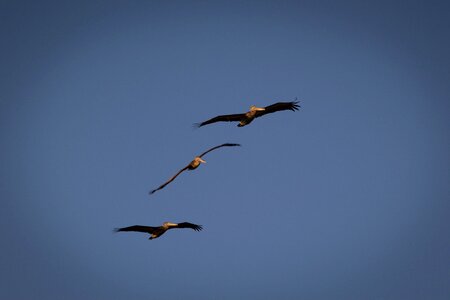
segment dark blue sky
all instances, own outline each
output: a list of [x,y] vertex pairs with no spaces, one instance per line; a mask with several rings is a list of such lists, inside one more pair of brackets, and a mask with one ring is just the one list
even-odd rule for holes
[[[218,299],[450,299],[450,120],[450,40],[450,5],[445,1],[172,1],[3,1],[0,5],[0,76],[1,192],[0,229],[0,299]],[[245,112],[251,105],[266,106],[278,101],[290,101],[297,96],[301,101],[301,111],[276,113],[256,120],[249,126],[237,129],[236,124],[216,124],[193,130],[192,124],[220,114]],[[174,230],[154,241],[139,233],[112,234],[114,227],[138,224],[158,225],[165,221],[178,222],[187,221],[204,225],[204,231]],[[243,147],[221,149],[206,155],[207,164],[192,172],[184,173],[171,184],[151,197],[147,194],[207,148],[226,142],[241,143]]]

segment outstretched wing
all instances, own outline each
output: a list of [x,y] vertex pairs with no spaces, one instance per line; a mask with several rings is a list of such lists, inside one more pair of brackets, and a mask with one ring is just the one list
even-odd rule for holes
[[160,186],[156,189],[152,190],[149,194],[152,194],[161,189],[162,189],[171,182],[180,174],[187,169],[188,169],[189,165],[188,165],[182,169],[172,177],[166,182]]
[[299,101],[295,101],[293,102],[279,102],[264,108],[265,110],[256,112],[255,117],[260,117],[266,114],[273,113],[279,111],[287,110],[296,111],[300,106],[298,105]]
[[241,146],[240,144],[230,143],[224,143],[226,144],[219,145],[212,148],[206,151],[200,155],[199,156],[200,158],[206,154],[218,148],[226,146]]
[[152,234],[157,228],[158,227],[144,226],[139,225],[135,225],[133,226],[118,228],[114,229],[115,232],[127,232],[131,231],[136,232],[143,232]]
[[228,115],[223,115],[217,116],[201,123],[198,123],[194,124],[194,126],[199,127],[210,124],[212,123],[225,121],[226,122],[239,121],[246,116],[244,115],[246,114],[232,114]]
[[197,225],[192,223],[186,222],[182,222],[173,227],[174,228],[190,228],[196,231],[199,231],[203,229],[202,225]]

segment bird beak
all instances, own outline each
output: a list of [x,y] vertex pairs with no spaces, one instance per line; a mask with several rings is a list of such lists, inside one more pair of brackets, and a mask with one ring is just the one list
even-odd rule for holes
[[199,159],[201,163],[206,163],[206,161],[200,158],[201,159]]
[[266,109],[264,108],[256,108],[257,111],[264,111]]

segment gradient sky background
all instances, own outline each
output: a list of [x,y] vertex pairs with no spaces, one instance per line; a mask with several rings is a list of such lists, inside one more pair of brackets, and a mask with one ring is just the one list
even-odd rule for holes
[[[0,217],[0,299],[197,299],[450,299],[450,98],[450,5],[445,1],[169,1],[57,1],[3,1],[0,5],[1,56],[0,61],[1,204]],[[250,105],[265,106],[278,101],[290,101],[297,97],[301,100],[301,111],[272,114],[240,129],[231,123],[216,124],[194,130],[192,124],[220,114],[245,112]],[[114,227],[138,224],[158,225],[165,221],[202,223],[205,231],[174,230],[151,242],[141,233],[111,233]],[[204,156],[208,163],[193,172],[184,173],[170,185],[150,197],[148,191],[158,186],[205,149],[226,142],[241,143],[243,147],[221,149]]]

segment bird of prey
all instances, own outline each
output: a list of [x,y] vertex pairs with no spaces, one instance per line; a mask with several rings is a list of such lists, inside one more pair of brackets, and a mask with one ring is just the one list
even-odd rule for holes
[[212,148],[206,151],[200,155],[195,157],[189,164],[177,172],[176,174],[163,184],[161,185],[157,188],[149,192],[151,193],[148,194],[152,194],[161,189],[162,189],[171,182],[179,175],[184,171],[187,170],[193,170],[197,168],[201,163],[205,163],[207,162],[202,159],[203,156],[212,151],[219,148],[227,146],[240,146],[240,144],[230,143],[224,143],[226,144],[219,145]]
[[238,127],[242,127],[249,124],[256,118],[263,116],[267,114],[285,110],[289,110],[294,111],[299,109],[298,101],[293,102],[279,102],[266,107],[260,108],[253,105],[249,108],[251,110],[246,113],[225,115],[220,115],[203,122],[194,124],[197,127],[202,127],[202,126],[217,122],[230,122],[235,121],[239,122]]
[[200,225],[198,225],[186,222],[181,223],[177,224],[176,223],[164,222],[162,226],[156,227],[137,225],[127,227],[119,228],[114,229],[115,232],[129,232],[129,231],[149,233],[150,235],[149,240],[157,238],[164,234],[167,230],[175,228],[190,228],[196,231],[200,231],[204,228]]

